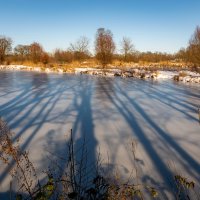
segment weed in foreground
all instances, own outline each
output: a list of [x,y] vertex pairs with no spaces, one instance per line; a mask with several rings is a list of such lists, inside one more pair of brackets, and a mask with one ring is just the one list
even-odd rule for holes
[[[146,199],[147,194],[149,198],[163,199],[159,197],[159,190],[151,186],[139,183],[138,178],[138,172],[137,165],[134,164],[133,168],[135,169],[136,175],[133,179],[135,179],[136,184],[132,184],[130,180],[122,182],[117,174],[117,172],[105,177],[101,169],[101,161],[100,152],[97,156],[97,161],[92,166],[88,160],[88,155],[87,144],[85,138],[80,148],[75,150],[73,136],[71,131],[70,139],[67,143],[67,151],[64,157],[59,157],[55,160],[50,158],[52,163],[50,167],[44,171],[46,179],[42,182],[38,179],[35,168],[30,160],[27,152],[23,152],[20,150],[19,141],[15,145],[12,139],[13,135],[5,122],[0,119],[0,161],[8,166],[13,162],[15,163],[15,167],[11,171],[12,180],[15,180],[16,194],[14,198],[10,197],[10,199],[23,200],[52,200],[50,199],[63,200],[73,199],[80,200],[120,200],[139,199],[141,200]],[[176,187],[175,194],[172,190],[173,196],[177,199],[199,199],[190,197],[190,190],[194,190],[195,183],[179,175],[175,175],[174,180]],[[136,160],[136,152],[137,142],[132,140],[131,145],[131,149],[135,162]],[[60,165],[58,159],[62,160],[65,164],[64,167]]]

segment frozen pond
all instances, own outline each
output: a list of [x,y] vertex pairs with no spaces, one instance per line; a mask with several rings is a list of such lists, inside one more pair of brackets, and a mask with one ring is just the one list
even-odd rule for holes
[[[29,150],[31,158],[36,165],[38,169],[44,168],[47,164],[44,159],[46,155],[45,149],[60,154],[65,147],[65,140],[66,136],[72,128],[75,139],[75,145],[77,145],[86,137],[90,154],[89,158],[92,162],[96,162],[97,156],[96,151],[100,149],[102,156],[106,160],[109,154],[109,161],[110,165],[117,165],[123,176],[129,176],[133,167],[133,157],[129,147],[130,142],[132,138],[137,141],[137,149],[136,153],[139,169],[139,173],[141,181],[146,183],[155,184],[159,182],[161,186],[168,182],[171,176],[172,171],[181,173],[187,177],[194,179],[196,182],[200,182],[200,126],[198,122],[197,108],[200,104],[200,85],[185,84],[169,81],[146,81],[133,79],[113,78],[105,78],[88,76],[70,75],[43,74],[28,72],[14,72],[0,71],[0,116],[7,121],[10,127],[16,134],[15,139],[20,138],[22,150]],[[3,169],[0,165],[0,196],[8,187],[9,183],[8,172],[12,167]]]

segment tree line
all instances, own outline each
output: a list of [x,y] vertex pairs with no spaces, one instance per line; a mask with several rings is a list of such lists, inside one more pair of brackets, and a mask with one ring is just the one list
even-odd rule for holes
[[42,45],[37,42],[35,42],[29,45],[22,45],[20,44],[13,48],[12,47],[12,39],[4,36],[0,36],[0,64],[4,63],[19,62],[30,61],[34,63],[41,63],[46,64],[54,62],[61,64],[68,63],[75,61],[84,61],[90,59],[96,59],[101,65],[106,66],[107,64],[112,63],[113,59],[125,62],[138,62],[142,61],[149,62],[156,62],[176,60],[193,63],[195,65],[200,65],[200,27],[197,26],[186,48],[183,48],[175,54],[170,54],[158,52],[140,52],[136,50],[133,43],[131,39],[124,36],[120,44],[120,53],[116,53],[116,45],[114,41],[112,32],[108,29],[103,28],[99,28],[96,33],[95,38],[95,53],[96,54],[92,55],[89,50],[89,39],[83,36],[79,38],[76,42],[70,44],[67,50],[57,49],[52,53],[48,53],[43,49]]

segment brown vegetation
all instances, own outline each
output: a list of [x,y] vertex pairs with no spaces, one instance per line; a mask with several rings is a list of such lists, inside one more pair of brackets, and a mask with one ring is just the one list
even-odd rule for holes
[[99,28],[97,31],[95,44],[96,58],[100,61],[103,66],[107,65],[107,64],[112,62],[113,56],[113,54],[115,50],[115,44],[113,40],[113,36],[111,31],[110,30],[106,30],[103,28]]
[[6,37],[2,36],[0,36],[0,65],[5,59],[7,54],[9,54],[12,48],[12,42],[11,38]]
[[131,58],[134,57],[134,45],[132,43],[131,39],[126,37],[123,37],[121,44],[121,50],[123,57],[124,55],[124,60],[125,62],[130,61],[131,61]]
[[182,48],[176,55],[176,57],[185,61],[193,63],[196,66],[200,66],[200,27],[198,26],[197,26],[189,42],[189,44],[187,48],[186,49]]
[[[187,48],[183,48],[175,54],[170,54],[158,52],[140,52],[135,50],[133,42],[130,38],[124,37],[123,38],[120,44],[120,53],[116,53],[116,46],[114,41],[112,32],[103,28],[98,28],[95,38],[95,55],[92,55],[89,50],[89,39],[83,36],[73,43],[71,43],[67,50],[57,49],[52,53],[48,53],[42,48],[41,44],[35,42],[29,45],[17,45],[12,51],[12,41],[10,38],[2,36],[0,38],[0,64],[24,64],[29,63],[29,65],[41,65],[44,67],[48,67],[60,65],[65,65],[72,66],[77,65],[76,67],[84,66],[93,67],[100,65],[104,67],[112,63],[118,67],[130,66],[135,64],[144,65],[165,66],[169,65],[174,66],[192,66],[194,70],[198,71],[200,64],[200,27],[197,26],[195,31],[190,40]],[[93,66],[84,63],[91,63],[92,60]]]

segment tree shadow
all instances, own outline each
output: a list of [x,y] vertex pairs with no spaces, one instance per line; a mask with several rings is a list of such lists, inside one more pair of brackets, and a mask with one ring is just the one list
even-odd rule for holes
[[[164,143],[169,145],[170,149],[172,148],[180,156],[182,161],[186,161],[182,163],[187,171],[190,171],[190,175],[191,174],[198,179],[197,175],[196,175],[191,171],[194,170],[198,175],[200,172],[200,164],[189,155],[189,153],[184,150],[171,136],[164,131],[162,127],[155,123],[153,119],[151,119],[142,107],[135,101],[133,97],[132,98],[128,96],[128,94],[118,86],[116,88],[118,89],[120,94],[127,99],[134,109],[135,110],[137,111],[154,130],[156,134],[158,134],[159,137],[163,139]],[[167,98],[166,96],[165,98]]]
[[[54,122],[48,120],[48,118],[60,99],[61,99],[64,92],[71,87],[75,85],[69,86],[66,85],[65,80],[61,79],[57,79],[49,88],[48,84],[48,80],[46,77],[44,84],[40,84],[34,85],[37,81],[33,80],[33,84],[26,89],[14,99],[7,103],[3,113],[1,112],[7,121],[12,116],[12,120],[8,123],[12,130],[13,129],[21,124],[22,128],[16,133],[14,139],[13,137],[13,142],[18,141],[16,140],[28,132],[30,133],[23,142],[21,146],[20,146],[22,151],[26,150],[28,146],[36,135],[44,125],[45,123],[50,122]],[[8,174],[15,164],[14,161],[3,170],[0,176],[0,183],[2,183],[4,179],[8,176]],[[20,106],[17,105],[19,102]],[[33,77],[34,80],[34,74]],[[14,116],[13,114],[14,111]]]
[[[175,99],[176,95],[169,97],[166,92],[159,90],[150,83],[139,81],[128,82],[122,79],[96,78],[85,76],[65,76],[61,78],[51,75],[51,76],[36,74],[27,83],[22,81],[19,91],[16,96],[0,106],[0,113],[8,122],[12,129],[14,129],[21,125],[21,129],[17,131],[16,136],[12,139],[17,142],[17,139],[26,135],[26,138],[21,146],[22,150],[26,150],[34,138],[46,123],[54,123],[62,125],[68,120],[71,120],[74,142],[75,151],[78,152],[77,159],[81,158],[80,148],[83,144],[83,141],[87,141],[87,149],[88,155],[87,160],[87,164],[91,174],[95,169],[98,159],[97,152],[99,144],[96,136],[95,127],[96,123],[103,119],[112,121],[114,124],[118,123],[116,115],[122,116],[132,133],[137,139],[154,165],[155,170],[166,184],[161,186],[163,191],[168,191],[171,186],[171,181],[173,174],[160,155],[152,141],[145,130],[144,126],[148,126],[151,131],[162,143],[163,147],[159,150],[167,149],[171,154],[174,150],[178,154],[184,167],[192,174],[200,172],[200,165],[161,127],[153,120],[138,102],[146,95],[182,113],[191,120],[197,121],[186,111],[194,112],[194,106],[187,105],[187,101],[181,101],[181,98]],[[44,133],[47,142],[44,148],[49,149],[54,155],[59,155],[66,151],[66,141],[57,140],[57,130],[51,129]],[[127,131],[119,129],[119,142],[113,143],[114,135],[106,134],[105,139],[112,150],[115,154],[120,149],[120,145],[126,146],[126,141],[128,136]],[[0,175],[0,184],[3,182],[14,165],[12,162]],[[59,104],[65,104],[67,100],[71,103],[64,106],[60,112],[53,112]],[[150,177],[143,177],[143,181],[150,180],[153,184],[158,184],[155,178]],[[144,161],[137,158],[137,162],[141,170],[145,163]],[[130,96],[128,91],[136,91],[140,91],[139,95]],[[131,171],[122,163],[122,170],[127,174]],[[39,168],[44,169],[48,163],[42,160]],[[112,164],[106,167],[110,173],[116,166]],[[59,162],[62,168],[66,168],[66,161]],[[171,102],[182,107],[177,108],[171,104]],[[111,160],[114,161],[116,156],[113,154]],[[130,153],[127,153],[127,157],[131,159]],[[168,92],[169,87],[164,84]],[[181,110],[186,107],[187,111]],[[199,98],[197,94],[193,97]],[[142,122],[138,121],[142,118]],[[142,124],[143,120],[146,123]],[[180,92],[183,92],[181,88]]]
[[[184,103],[177,101],[171,97],[167,97],[163,92],[159,91],[152,90],[152,84],[148,82],[144,82],[142,86],[137,83],[133,83],[128,86],[125,81],[121,79],[113,85],[115,86],[110,89],[105,88],[110,85],[108,78],[103,80],[100,84],[102,88],[103,95],[107,94],[107,97],[112,104],[116,107],[119,112],[124,118],[134,134],[142,145],[149,157],[152,161],[155,167],[155,171],[159,173],[164,183],[163,187],[167,190],[174,187],[172,182],[174,174],[161,157],[157,150],[152,143],[148,137],[146,131],[143,131],[143,120],[153,133],[154,133],[157,140],[160,140],[163,146],[163,150],[167,149],[166,153],[169,154],[174,155],[174,151],[177,159],[182,165],[189,174],[194,177],[198,180],[198,175],[200,171],[200,164],[184,149],[159,125],[155,123],[155,120],[151,118],[148,114],[143,108],[141,104],[137,103],[141,99],[146,97],[150,97],[154,98],[155,95],[158,95],[157,100],[167,105],[165,100],[169,102],[169,106],[174,109],[182,113],[187,116],[189,120],[196,121],[196,119],[180,109],[176,109],[175,107],[170,105],[170,101],[171,102],[178,104],[184,108],[193,112],[195,111],[194,107],[189,106]],[[130,90],[133,95],[135,90],[140,91],[140,95],[128,96]],[[120,143],[124,144],[124,137],[126,137],[123,133],[120,139]],[[142,117],[142,122],[138,123],[138,120]],[[110,143],[109,138],[107,138],[109,144]],[[104,84],[106,80],[108,83]],[[139,118],[136,117],[136,113],[137,115]]]
[[[159,174],[166,185],[165,186],[167,191],[171,186],[172,184],[171,182],[173,175],[169,169],[160,157],[156,150],[153,146],[152,143],[146,135],[142,128],[137,121],[137,119],[127,106],[118,96],[119,95],[113,95],[111,96],[109,92],[105,87],[104,83],[102,83],[101,87],[107,96],[110,101],[116,108],[124,118],[131,129],[133,134],[137,137],[140,143],[143,147],[148,155],[151,159],[154,164],[155,169]],[[123,133],[119,141],[123,143]],[[120,85],[117,85],[117,88],[115,88],[116,91],[119,90]],[[105,80],[103,81],[108,81],[106,80]]]

